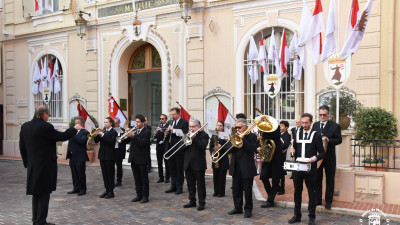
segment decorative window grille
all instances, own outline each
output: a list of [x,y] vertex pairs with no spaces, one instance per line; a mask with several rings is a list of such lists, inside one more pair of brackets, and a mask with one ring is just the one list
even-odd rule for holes
[[[51,90],[51,94],[50,99],[48,106],[50,110],[51,117],[49,118],[49,122],[63,122],[63,84],[62,86],[63,80],[63,70],[61,66],[61,64],[58,59],[57,59],[59,71],[59,76],[61,91],[55,94],[53,90]],[[56,57],[54,55],[48,54],[49,55],[45,55],[40,59],[37,62],[40,68],[41,63],[39,62],[44,62],[46,57],[46,61],[47,63],[46,68],[49,68],[50,61],[54,62],[53,63],[53,68],[54,66],[56,61]],[[43,100],[42,94],[40,91],[36,94],[34,94],[34,106],[44,105],[45,103]],[[54,88],[54,79],[51,80]]]
[[[301,77],[301,80],[297,80],[293,78],[293,59],[290,60],[287,66],[287,76],[282,79],[280,92],[274,98],[270,98],[266,92],[266,88],[263,81],[267,75],[263,73],[259,72],[259,78],[254,85],[253,85],[247,72],[247,66],[249,62],[247,59],[249,48],[248,46],[245,54],[244,67],[245,84],[244,91],[245,89],[244,98],[245,112],[249,121],[250,121],[260,114],[255,109],[255,107],[259,108],[262,112],[275,118],[279,121],[282,120],[287,120],[291,125],[295,125],[295,120],[304,112],[304,72]],[[279,54],[280,47],[283,28],[279,27],[275,27],[275,39]],[[263,29],[264,39],[264,46],[268,52],[268,49],[272,28]],[[268,60],[269,74],[276,74],[276,69],[272,60]],[[287,41],[288,47],[293,36],[293,32],[286,29]],[[258,47],[261,39],[261,34],[253,36]],[[258,71],[260,71],[260,66],[258,66]]]

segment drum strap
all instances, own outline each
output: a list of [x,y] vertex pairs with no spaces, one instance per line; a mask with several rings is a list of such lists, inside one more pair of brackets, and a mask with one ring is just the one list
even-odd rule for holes
[[312,143],[313,138],[316,131],[312,131],[310,138],[307,140],[300,140],[299,137],[299,133],[301,132],[297,132],[296,135],[296,141],[297,143],[301,143],[302,147],[301,158],[305,158],[305,148],[306,144],[308,144]]

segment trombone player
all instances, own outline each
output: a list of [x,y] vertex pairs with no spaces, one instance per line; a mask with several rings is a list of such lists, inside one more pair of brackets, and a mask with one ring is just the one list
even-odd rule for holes
[[232,147],[232,154],[230,167],[229,172],[233,179],[232,181],[233,191],[234,209],[228,212],[229,215],[239,214],[243,213],[243,191],[245,195],[245,204],[244,209],[245,211],[244,218],[248,218],[252,216],[252,211],[253,207],[252,196],[253,179],[257,174],[256,168],[254,162],[254,153],[257,153],[257,138],[255,134],[249,133],[246,119],[241,118],[237,120],[235,128],[239,135],[244,135],[242,139],[243,144],[240,148],[236,147]]

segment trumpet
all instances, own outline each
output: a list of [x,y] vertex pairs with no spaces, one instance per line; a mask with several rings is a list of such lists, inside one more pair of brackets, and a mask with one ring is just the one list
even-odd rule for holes
[[100,127],[102,128],[95,128],[97,129],[92,128],[92,130],[87,136],[88,139],[90,140],[94,138],[100,131],[105,132],[105,127]]
[[[165,153],[163,157],[167,160],[170,158],[179,151],[182,147],[191,145],[192,143],[193,138],[201,131],[205,128],[204,127],[208,125],[208,123],[206,123],[195,132],[189,135],[190,134],[185,134],[179,142],[178,142],[173,146],[166,152]],[[184,143],[180,146],[173,152],[168,156],[167,156],[169,152],[170,152],[177,146],[181,143],[182,142]]]
[[119,137],[117,138],[117,142],[120,143],[124,140],[128,138],[128,134],[137,130],[137,128],[135,125],[134,127]]

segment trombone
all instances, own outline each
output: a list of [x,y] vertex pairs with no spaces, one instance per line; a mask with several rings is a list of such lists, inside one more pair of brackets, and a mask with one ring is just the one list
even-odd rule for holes
[[137,127],[135,126],[128,131],[119,137],[117,138],[117,142],[120,143],[124,140],[128,138],[128,134],[132,132],[135,132],[137,129]]
[[[278,125],[275,119],[272,117],[264,115],[262,115],[255,118],[253,124],[248,127],[248,129],[241,134],[240,135],[236,135],[232,134],[230,138],[230,142],[232,145],[227,151],[218,158],[214,158],[212,159],[213,163],[217,163],[219,161],[227,154],[228,154],[233,147],[237,148],[241,148],[243,145],[243,141],[242,139],[253,130],[253,129],[256,125],[258,129],[264,132],[272,132],[276,130]],[[219,150],[221,150],[228,142],[222,146]]]
[[[179,142],[178,142],[173,146],[166,152],[165,153],[163,157],[164,157],[164,159],[168,160],[182,148],[182,147],[191,145],[192,144],[192,140],[198,133],[204,129],[204,127],[208,125],[208,123],[206,123],[195,132],[189,135],[190,134],[185,134]],[[167,156],[169,152],[170,152],[177,146],[181,143],[182,142],[184,143],[180,146],[173,152],[168,156]]]
[[105,132],[105,127],[100,127],[102,128],[95,128],[97,129],[92,128],[92,130],[87,136],[88,139],[90,140],[94,138],[98,133],[98,132],[102,131]]

